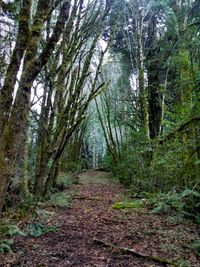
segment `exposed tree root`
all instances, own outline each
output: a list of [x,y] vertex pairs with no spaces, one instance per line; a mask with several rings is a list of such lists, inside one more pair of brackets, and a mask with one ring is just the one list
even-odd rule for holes
[[124,247],[120,247],[113,244],[107,242],[103,240],[100,240],[96,238],[93,238],[93,242],[98,245],[100,245],[107,248],[111,249],[113,253],[126,254],[130,254],[138,258],[142,258],[147,260],[152,261],[156,263],[162,264],[164,266],[177,266],[176,262],[154,256],[150,256],[141,254],[131,249],[126,248]]

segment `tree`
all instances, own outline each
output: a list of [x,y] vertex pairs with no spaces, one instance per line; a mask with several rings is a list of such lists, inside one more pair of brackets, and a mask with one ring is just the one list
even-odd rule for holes
[[[84,113],[90,101],[98,92],[102,86],[97,84],[100,67],[104,53],[102,52],[100,59],[100,63],[92,79],[89,94],[84,95],[84,87],[90,72],[90,66],[96,45],[100,37],[103,24],[102,22],[109,9],[109,5],[102,2],[95,1],[86,7],[84,5],[84,1],[51,1],[38,0],[38,2],[29,0],[23,0],[19,12],[19,16],[18,31],[11,59],[7,68],[3,84],[0,93],[0,139],[1,143],[0,152],[0,164],[1,168],[0,181],[0,210],[3,205],[3,201],[9,181],[11,181],[17,164],[22,171],[20,175],[25,181],[28,139],[29,133],[29,120],[31,108],[31,90],[38,78],[45,73],[45,83],[42,110],[40,116],[40,125],[44,123],[47,128],[43,128],[39,127],[39,134],[37,151],[40,151],[39,147],[44,141],[44,131],[50,130],[51,134],[48,140],[48,147],[53,150],[49,151],[48,158],[48,170],[46,173],[48,176],[45,192],[47,192],[53,179],[49,178],[53,175],[57,162],[63,151],[67,141],[83,118]],[[56,75],[56,84],[50,76],[50,82],[46,80],[49,78],[47,73],[50,69],[51,75]],[[96,28],[89,30],[89,26],[96,23]],[[60,65],[60,58],[63,64],[56,69],[56,64]],[[36,9],[34,12],[32,7],[36,5]],[[85,41],[90,38],[90,43]],[[99,11],[104,8],[103,13]],[[16,96],[14,92],[17,87]],[[65,125],[67,120],[68,126]],[[27,192],[26,188],[23,192]]]

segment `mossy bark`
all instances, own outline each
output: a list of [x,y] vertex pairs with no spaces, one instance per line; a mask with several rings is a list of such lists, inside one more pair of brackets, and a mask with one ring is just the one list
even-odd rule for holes
[[[33,83],[35,79],[42,69],[46,64],[54,49],[61,35],[67,19],[68,19],[70,7],[68,0],[62,5],[61,10],[59,15],[53,32],[50,39],[48,41],[39,58],[39,60],[36,56],[41,34],[45,22],[49,13],[50,2],[43,0],[39,0],[37,10],[33,22],[33,24],[30,36],[26,45],[26,51],[22,73],[14,104],[12,107],[12,111],[9,118],[8,127],[6,135],[8,135],[4,146],[1,145],[1,149],[0,149],[2,160],[3,165],[5,161],[9,162],[5,166],[0,175],[1,187],[0,186],[1,192],[0,190],[1,199],[4,199],[4,193],[6,186],[8,177],[12,177],[14,169],[14,166],[18,143],[23,133],[28,131],[28,117],[30,110],[30,106],[31,88]],[[0,106],[2,110],[2,114],[7,114],[8,102],[7,100],[8,96],[5,97],[6,103],[2,102],[4,104]],[[4,118],[0,118],[1,123],[5,122]],[[10,105],[12,102],[10,99],[9,101]],[[24,146],[27,144],[19,144]]]
[[[48,161],[48,157],[49,145],[47,133],[44,129],[48,128],[48,120],[50,108],[52,93],[52,89],[47,82],[44,88],[44,92],[42,104],[41,109],[40,117],[39,122],[40,120],[39,127],[37,136],[36,149],[36,156],[35,171],[34,192],[34,193],[38,195],[42,195],[43,194],[44,186],[44,182],[46,174],[46,168]],[[47,72],[45,72],[46,78],[47,76]],[[49,133],[51,129],[48,129],[48,131]]]
[[158,43],[157,42],[157,25],[158,23],[156,14],[153,14],[151,19],[148,25],[147,52],[147,64],[146,64],[148,79],[148,92],[149,114],[149,122],[150,138],[153,139],[159,136],[161,132],[161,125],[163,113],[163,97],[161,91],[160,85],[161,83],[159,75],[160,74],[161,66],[163,63],[160,59],[159,57],[160,47]]
[[18,72],[21,64],[22,59],[26,49],[29,37],[29,27],[32,2],[31,0],[24,0],[21,8],[19,16],[19,24],[18,33],[15,46],[12,55],[7,71],[5,78],[4,84],[0,92],[0,142],[2,142],[4,129],[5,126],[8,122],[9,117],[12,106],[14,89],[16,83],[17,77]]
[[147,89],[145,88],[144,67],[144,57],[142,39],[142,33],[143,23],[142,10],[139,10],[139,6],[137,9],[136,25],[136,29],[137,49],[137,59],[139,78],[139,96],[141,119],[141,123],[142,129],[147,140],[149,140],[150,135],[149,132],[149,116],[148,112],[147,93]]
[[31,0],[24,0],[22,6],[20,10],[19,19],[19,24],[17,37],[15,45],[11,59],[6,74],[3,87],[0,92],[0,212],[3,206],[5,196],[7,189],[9,180],[12,179],[13,174],[14,156],[11,150],[9,144],[10,140],[9,125],[9,119],[12,107],[14,89],[16,84],[17,76],[21,63],[23,57],[26,49],[29,37],[29,27],[32,2]]

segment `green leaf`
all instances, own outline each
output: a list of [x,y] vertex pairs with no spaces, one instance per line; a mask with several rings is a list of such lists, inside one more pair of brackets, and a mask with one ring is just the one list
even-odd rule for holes
[[5,253],[3,252],[11,253],[13,252],[11,247],[13,244],[14,243],[13,240],[9,239],[4,239],[6,240],[0,240],[0,253]]
[[44,234],[49,233],[53,233],[57,231],[57,228],[52,226],[44,226],[42,223],[38,222],[34,222],[36,223],[31,223],[27,225],[28,234],[29,234],[34,237],[38,237]]

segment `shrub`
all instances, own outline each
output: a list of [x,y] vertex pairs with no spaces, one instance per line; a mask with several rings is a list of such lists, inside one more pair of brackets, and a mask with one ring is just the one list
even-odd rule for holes
[[163,193],[151,194],[147,193],[146,196],[148,199],[148,203],[153,213],[168,213],[175,212],[181,214],[186,217],[192,219],[197,222],[200,217],[200,193],[197,191],[192,190],[188,189],[186,189],[180,193],[168,192],[170,193]]

